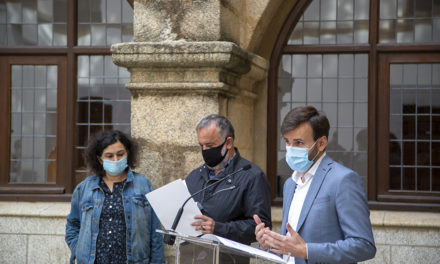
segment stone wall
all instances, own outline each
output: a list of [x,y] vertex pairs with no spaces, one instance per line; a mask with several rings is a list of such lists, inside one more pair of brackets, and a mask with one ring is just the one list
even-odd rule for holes
[[[0,263],[11,264],[58,263],[69,263],[70,251],[64,240],[66,217],[70,209],[70,203],[52,203],[0,202]],[[440,214],[434,213],[401,212],[379,211],[371,211],[371,218],[375,240],[378,251],[375,258],[364,263],[390,264],[413,263],[435,264],[440,263]],[[279,231],[281,219],[281,208],[272,207],[272,216],[274,223],[274,230]],[[170,263],[174,263],[172,254],[173,248],[169,246],[169,257]]]
[[70,203],[52,203],[0,202],[0,263],[9,264],[35,264],[39,263],[43,264],[52,263],[69,263],[70,251],[64,239],[65,231],[66,217],[70,209]]

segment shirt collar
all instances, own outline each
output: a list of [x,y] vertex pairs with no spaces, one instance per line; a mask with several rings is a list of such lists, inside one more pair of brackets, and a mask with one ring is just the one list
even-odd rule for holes
[[222,172],[225,171],[225,170],[234,159],[237,156],[236,153],[235,154],[226,164],[222,170],[217,174],[214,173],[214,170],[208,169],[209,170],[208,177],[209,175],[209,179],[213,179],[214,178]]
[[305,178],[305,182],[303,183],[301,180],[301,178],[302,174],[301,174],[296,171],[293,172],[292,177],[293,181],[297,184],[303,184],[307,183],[311,177],[312,178],[314,176],[323,158],[325,157],[326,153],[325,151],[323,154],[315,163],[304,176]]

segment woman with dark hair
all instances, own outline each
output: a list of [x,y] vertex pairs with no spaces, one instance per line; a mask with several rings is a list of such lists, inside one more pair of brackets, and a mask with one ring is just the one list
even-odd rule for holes
[[96,174],[87,178],[76,187],[72,197],[70,213],[67,217],[66,234],[65,239],[71,250],[71,262],[96,264],[101,263],[165,263],[164,259],[162,235],[154,231],[161,228],[160,223],[146,199],[145,194],[153,190],[150,181],[143,176],[132,171],[137,159],[137,146],[129,137],[120,131],[110,130],[101,132],[89,142],[85,155],[87,166]]

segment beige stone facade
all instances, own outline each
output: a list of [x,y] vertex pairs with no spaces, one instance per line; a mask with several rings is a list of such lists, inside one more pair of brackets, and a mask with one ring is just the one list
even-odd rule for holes
[[[296,1],[270,0],[171,0],[134,0],[134,42],[115,44],[112,48],[114,64],[128,68],[132,79],[125,85],[131,92],[131,135],[140,142],[142,150],[138,172],[146,175],[156,188],[178,178],[183,178],[202,162],[194,128],[203,116],[212,113],[223,114],[231,120],[236,130],[236,143],[242,155],[259,165],[262,169],[266,170],[267,114],[267,75],[270,55],[279,32],[286,18]],[[65,219],[70,207],[70,203],[28,203],[0,202],[0,263],[68,263],[70,252],[64,241]],[[372,211],[371,216],[377,248],[376,258],[367,263],[440,263],[440,214],[407,212]],[[281,208],[273,207],[274,230],[279,230],[281,219]],[[167,259],[173,264],[173,248],[167,247]]]
[[[64,241],[64,236],[66,220],[66,216],[70,208],[70,203],[30,203],[0,202],[0,263],[68,263],[70,255],[69,249]],[[376,246],[378,250],[375,258],[364,263],[390,264],[411,263],[438,263],[440,258],[440,215],[433,213],[397,212],[383,211],[372,211],[370,218],[373,226],[373,230]],[[282,213],[280,208],[274,207],[271,212],[274,223],[274,230],[279,231]],[[168,262],[173,263],[173,251],[172,247],[167,247]]]

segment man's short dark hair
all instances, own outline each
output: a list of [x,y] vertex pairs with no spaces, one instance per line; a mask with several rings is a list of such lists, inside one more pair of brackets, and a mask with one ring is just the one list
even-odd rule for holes
[[138,151],[137,153],[138,148],[136,143],[127,135],[120,131],[116,130],[106,130],[98,133],[90,140],[84,155],[85,162],[90,170],[101,177],[105,175],[105,171],[102,165],[99,161],[98,157],[101,157],[104,149],[113,144],[119,141],[123,144],[127,153],[127,161],[128,167],[132,169],[135,168],[137,159]]
[[319,111],[312,106],[301,106],[293,109],[287,114],[283,121],[281,128],[281,132],[283,135],[295,129],[302,124],[309,121],[314,133],[313,137],[315,141],[321,137],[324,136],[328,137],[330,126],[329,122],[325,114]]
[[233,137],[231,138],[235,139],[235,134],[234,129],[231,123],[226,117],[216,114],[212,114],[203,118],[199,123],[196,128],[196,132],[197,131],[210,125],[213,123],[218,127],[218,133],[220,138],[225,139],[228,137]]

